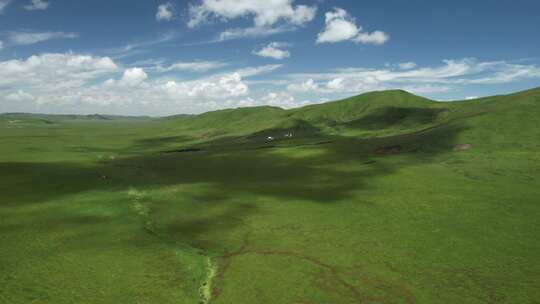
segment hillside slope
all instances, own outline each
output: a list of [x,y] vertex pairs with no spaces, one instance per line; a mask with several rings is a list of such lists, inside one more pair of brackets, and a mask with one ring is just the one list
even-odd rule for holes
[[521,117],[525,117],[523,129],[535,136],[538,122],[534,117],[539,111],[538,106],[539,88],[514,94],[484,98],[478,100],[451,102],[437,102],[399,90],[372,92],[342,100],[287,110],[273,107],[262,107],[231,109],[206,113],[183,119],[170,121],[169,135],[180,133],[189,135],[191,144],[207,142],[231,143],[248,142],[263,142],[271,137],[275,140],[287,140],[316,139],[335,137],[367,138],[395,136],[415,132],[458,121],[468,121],[479,124],[474,127],[477,132],[482,134],[494,129],[499,130],[488,136],[511,137],[509,133],[513,132],[514,136],[526,136],[523,132],[518,131],[519,126],[516,122]]

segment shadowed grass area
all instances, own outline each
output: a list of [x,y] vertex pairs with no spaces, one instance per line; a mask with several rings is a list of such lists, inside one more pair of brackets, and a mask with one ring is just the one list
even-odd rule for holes
[[31,115],[0,116],[0,218],[0,303],[336,303],[533,303],[540,295],[539,234],[540,144],[540,95],[537,90],[473,101],[440,104],[400,91],[370,93],[337,102],[289,110],[268,107],[218,111],[201,115],[152,119],[41,117],[37,120]]
[[[10,178],[11,183],[2,185],[2,192],[16,199],[15,203],[47,201],[58,197],[96,190],[117,191],[132,186],[138,188],[151,188],[182,184],[213,183],[219,188],[227,188],[229,192],[235,190],[240,193],[251,192],[258,195],[266,195],[286,198],[297,197],[308,199],[313,201],[330,202],[346,197],[348,192],[354,189],[343,180],[357,179],[367,179],[380,174],[388,174],[397,169],[385,165],[381,162],[370,162],[377,156],[374,152],[377,147],[399,145],[411,153],[408,165],[415,165],[414,160],[425,161],[439,153],[451,152],[455,139],[462,126],[455,124],[400,136],[369,139],[352,139],[335,136],[328,137],[330,143],[311,147],[283,141],[277,149],[285,149],[290,151],[293,156],[298,149],[310,149],[316,152],[302,158],[292,157],[286,151],[252,150],[251,142],[240,144],[217,141],[223,145],[218,145],[214,142],[199,144],[207,149],[199,153],[154,153],[130,157],[106,158],[91,164],[81,164],[73,162],[47,162],[43,163],[9,162],[0,163],[0,170]],[[369,170],[345,172],[333,166],[349,161],[369,164]],[[15,185],[31,185],[35,185],[31,192],[21,193]],[[290,185],[283,185],[279,179],[280,176],[286,176]],[[253,176],[251,180],[246,180],[245,175]],[[288,192],[289,188],[299,190]]]
[[390,128],[397,125],[403,128],[409,128],[421,125],[431,124],[435,123],[439,114],[445,111],[445,109],[417,108],[384,107],[386,108],[380,108],[369,114],[359,119],[352,121],[346,125],[355,128],[371,130]]

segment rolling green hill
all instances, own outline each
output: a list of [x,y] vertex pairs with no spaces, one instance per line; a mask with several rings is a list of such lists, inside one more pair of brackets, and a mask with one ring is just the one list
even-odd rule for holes
[[289,110],[273,107],[258,107],[222,110],[191,117],[182,121],[181,126],[184,130],[198,131],[203,130],[225,135],[245,135],[256,132],[271,129],[287,129],[304,128],[308,125],[327,131],[326,133],[338,133],[341,128],[353,128],[355,123],[369,123],[369,119],[385,124],[398,123],[400,119],[407,119],[402,123],[428,123],[436,114],[436,109],[432,113],[431,108],[436,108],[438,103],[403,91],[391,91],[377,92],[364,94],[344,100],[309,106],[298,109]]
[[95,115],[85,117],[23,114],[0,114],[0,303],[466,303],[535,303],[540,296],[540,220],[540,88],[522,92],[467,101],[436,102],[398,90],[367,93],[347,99],[288,110],[272,107],[259,107],[223,110],[196,115],[183,115],[160,118],[129,118]]

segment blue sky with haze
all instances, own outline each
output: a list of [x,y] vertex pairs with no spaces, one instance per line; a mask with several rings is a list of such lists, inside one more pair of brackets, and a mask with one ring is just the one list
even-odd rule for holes
[[148,0],[0,0],[0,112],[93,113],[142,115],[162,115],[199,112],[230,107],[269,105],[289,108],[341,98],[369,91],[400,88],[416,94],[443,101],[505,93],[540,86],[539,1],[530,0],[466,1],[431,1],[411,0],[365,1],[225,0],[154,1]]

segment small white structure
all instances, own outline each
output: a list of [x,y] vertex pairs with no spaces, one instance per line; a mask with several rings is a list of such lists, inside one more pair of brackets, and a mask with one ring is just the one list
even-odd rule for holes
[[288,138],[292,138],[293,137],[293,133],[291,132],[284,135],[286,136],[284,137]]
[[274,140],[274,137],[270,136],[269,137],[268,135],[267,140],[270,141]]

